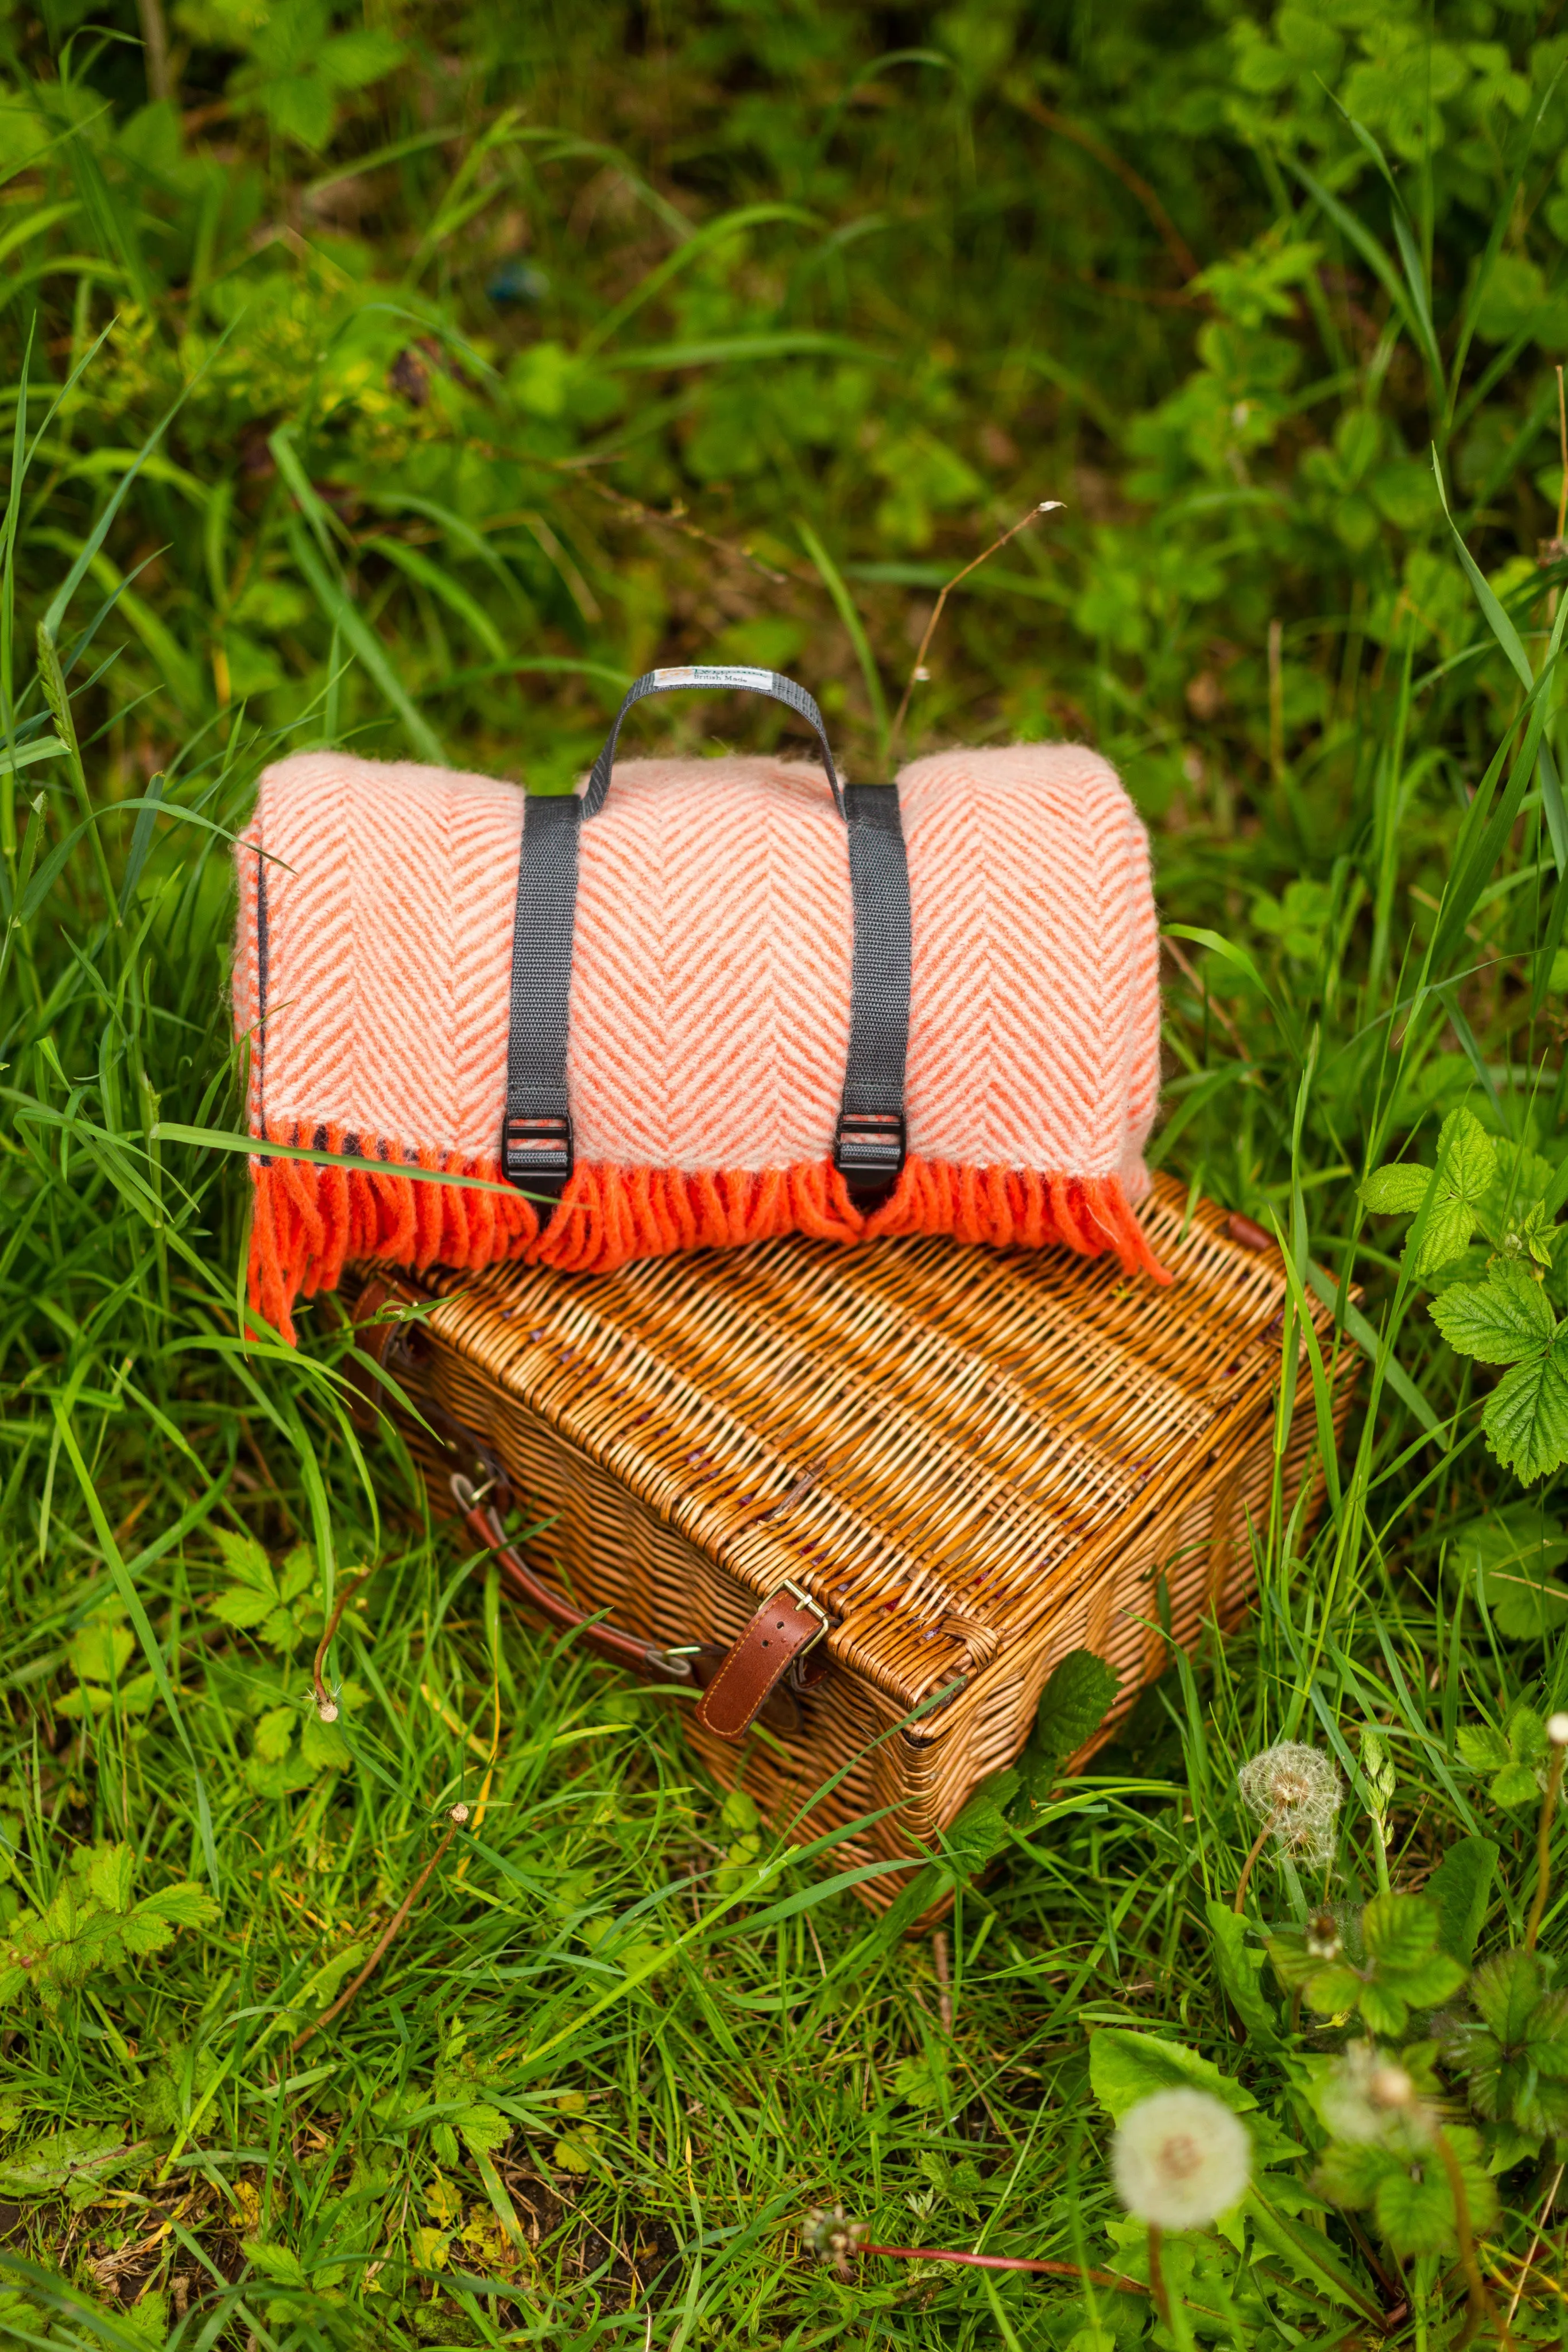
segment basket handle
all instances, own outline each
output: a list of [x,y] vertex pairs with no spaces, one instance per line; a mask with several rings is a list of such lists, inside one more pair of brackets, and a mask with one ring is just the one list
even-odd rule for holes
[[628,690],[588,779],[580,807],[584,822],[597,817],[608,795],[619,735],[624,719],[634,704],[652,696],[686,689],[754,692],[784,703],[805,719],[813,731],[839,815],[846,819],[844,794],[837,774],[820,708],[812,696],[800,684],[780,674],[755,667],[687,666],[655,669],[638,678]]
[[580,799],[576,793],[528,796],[519,856],[510,988],[507,1090],[500,1162],[508,1182],[550,1206],[559,1202],[576,1161],[566,1074],[580,827],[600,814],[608,793],[621,725],[630,707],[648,696],[686,688],[753,690],[785,703],[808,721],[815,733],[836,809],[845,823],[853,922],[850,1039],[832,1161],[857,1206],[867,1211],[884,1199],[902,1172],[907,1148],[904,1095],[910,994],[911,921],[907,863],[895,784],[841,785],[815,698],[796,682],[768,669],[700,666],[648,672],[629,689]]

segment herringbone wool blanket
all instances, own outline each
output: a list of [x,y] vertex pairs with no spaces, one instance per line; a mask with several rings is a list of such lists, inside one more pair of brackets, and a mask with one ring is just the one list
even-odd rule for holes
[[849,1032],[852,924],[844,833],[820,768],[764,758],[624,761],[602,814],[582,827],[568,1069],[578,1163],[553,1216],[518,1193],[421,1181],[393,1172],[398,1164],[500,1182],[514,903],[524,797],[514,785],[426,767],[310,753],[269,768],[240,849],[235,1018],[250,1053],[248,1124],[257,1139],[389,1161],[385,1174],[257,1155],[251,1264],[253,1306],[288,1337],[295,1298],[334,1286],[347,1260],[476,1267],[513,1255],[582,1271],[608,1270],[634,1256],[802,1232],[842,1240],[931,1231],[999,1245],[1064,1244],[1161,1275],[1133,1211],[1149,1186],[1142,1154],[1157,1104],[1157,949],[1146,837],[1113,770],[1083,748],[1030,745],[924,757],[899,776],[913,932],[905,1168],[892,1195],[868,1216],[856,1208],[831,1160]]

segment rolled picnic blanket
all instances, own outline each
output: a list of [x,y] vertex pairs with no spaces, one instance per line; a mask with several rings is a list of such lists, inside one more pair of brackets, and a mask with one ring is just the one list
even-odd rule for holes
[[[256,1154],[250,1271],[252,1307],[290,1339],[294,1301],[335,1286],[347,1261],[477,1268],[509,1256],[592,1273],[642,1255],[803,1233],[842,1242],[935,1232],[1001,1246],[1061,1244],[1164,1279],[1133,1211],[1150,1182],[1142,1156],[1158,1099],[1157,948],[1146,836],[1112,768],[1080,746],[1034,744],[932,754],[903,769],[894,786],[841,785],[810,697],[768,672],[656,671],[627,700],[680,684],[743,683],[790,701],[817,728],[821,765],[766,757],[614,761],[614,734],[579,798],[536,796],[478,775],[321,751],[270,766],[237,853],[240,909],[234,985],[236,1028],[249,1047],[248,1129],[257,1140],[387,1163],[371,1171]],[[405,1168],[483,1180],[477,1186],[421,1180]]]

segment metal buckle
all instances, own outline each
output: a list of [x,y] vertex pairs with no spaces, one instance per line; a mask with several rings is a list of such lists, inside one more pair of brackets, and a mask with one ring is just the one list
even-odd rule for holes
[[518,1113],[507,1116],[503,1125],[503,1171],[509,1182],[525,1188],[528,1185],[558,1194],[574,1171],[574,1143],[570,1116]]
[[785,1580],[780,1589],[787,1593],[802,1608],[818,1619],[818,1631],[796,1655],[804,1656],[831,1631],[832,1622],[829,1614],[816,1600],[793,1580]]

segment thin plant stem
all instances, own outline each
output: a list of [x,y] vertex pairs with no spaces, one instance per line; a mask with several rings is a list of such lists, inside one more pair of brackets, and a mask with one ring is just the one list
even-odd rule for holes
[[1244,1861],[1234,1899],[1233,1909],[1238,1916],[1241,1914],[1247,1887],[1252,1872],[1269,1837],[1273,1832],[1274,1823],[1270,1818],[1259,1832]]
[[446,1828],[432,1854],[382,1933],[366,1963],[349,1985],[331,2005],[291,2041],[287,2053],[292,2059],[315,2034],[337,2018],[350,2003],[371,1975],[409,1916],[430,1876],[443,1858],[457,1828],[469,1817],[466,1805],[453,1808]]
[[1161,2255],[1163,2233],[1157,2224],[1149,2223],[1147,2232],[1147,2246],[1151,2292],[1161,2320],[1168,2330],[1172,2327],[1171,2309],[1168,2292],[1164,2277]]
[[892,2259],[941,2263],[998,2271],[1029,2273],[1082,2280],[1114,2292],[1148,2293],[1153,2290],[1130,2278],[1063,2262],[994,2256],[945,2249],[917,2248],[866,2243],[855,2249],[861,2256],[876,2256]]
[[335,1702],[323,1683],[323,1668],[327,1651],[338,1629],[345,1608],[349,1601],[369,1579],[371,1570],[367,1569],[348,1582],[340,1592],[324,1630],[315,1655],[312,1676],[314,1696],[319,1717],[325,1721],[336,1721],[338,1710]]
[[1061,509],[1063,501],[1049,500],[1037,504],[992,543],[943,585],[923,636],[894,718],[888,736],[890,760],[898,742],[915,687],[923,677],[926,657],[950,592],[1039,517]]
[[1553,1742],[1546,1785],[1542,1796],[1538,1832],[1536,1886],[1525,1932],[1524,1949],[1534,1952],[1549,1890],[1551,1860],[1550,1850],[1552,1825],[1563,1779],[1565,1749]]
[[1499,2339],[1508,2352],[1511,2352],[1511,2337],[1506,2323],[1499,2322],[1477,2259],[1468,2197],[1459,2161],[1446,2133],[1438,2127],[1434,2134],[1434,2145],[1448,2179],[1453,2200],[1461,2265],[1467,2281],[1469,2309],[1467,2324],[1458,2342],[1461,2346],[1469,2342],[1483,2321],[1490,2321],[1498,2328]]

